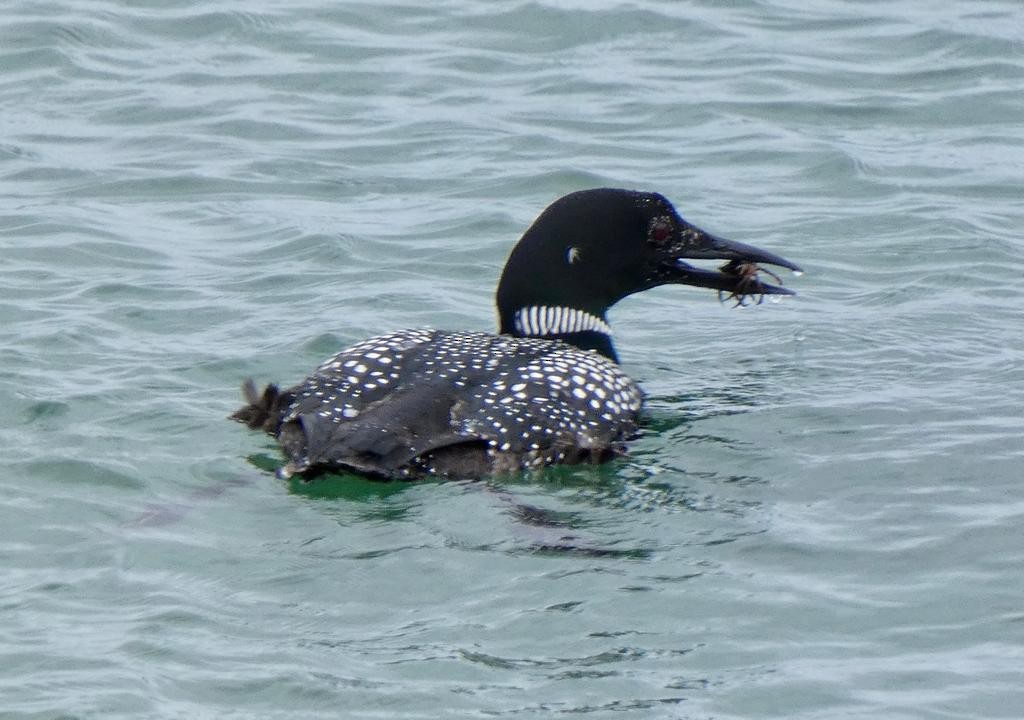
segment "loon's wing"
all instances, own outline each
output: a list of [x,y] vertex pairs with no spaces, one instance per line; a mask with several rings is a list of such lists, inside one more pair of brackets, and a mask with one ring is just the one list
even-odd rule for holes
[[384,397],[396,387],[403,371],[403,363],[407,356],[434,338],[437,331],[418,329],[397,332],[371,338],[337,353],[318,367],[313,374],[297,385],[282,391],[276,384],[269,384],[261,394],[250,379],[241,386],[247,404],[231,415],[231,419],[244,423],[252,429],[260,429],[277,438],[284,423],[311,412],[325,413],[332,421],[345,422],[361,413],[364,408]]
[[[316,412],[300,413],[282,428],[282,443],[295,463],[294,472],[316,466],[346,468],[374,476],[391,478],[404,477],[403,470],[418,458],[435,451],[461,445],[472,446],[485,444],[485,438],[462,430],[454,412],[460,402],[450,383],[438,380],[402,387],[363,409],[358,416],[344,422],[336,423]],[[287,447],[285,438],[292,435],[293,447]],[[303,437],[296,436],[294,431],[300,429]]]
[[272,385],[260,396],[252,385],[245,386],[250,404],[233,417],[275,435],[290,461],[280,474],[307,473],[330,469],[347,469],[377,477],[408,478],[432,474],[467,477],[556,463],[570,463],[607,458],[634,430],[642,396],[635,384],[609,359],[554,341],[489,335],[482,333],[414,330],[373,338],[333,356],[301,384],[280,392]]
[[616,453],[624,440],[635,431],[635,416],[624,416],[618,423],[602,429],[582,428],[570,422],[551,424],[551,433],[524,432],[509,425],[517,418],[540,412],[550,419],[571,418],[583,404],[571,391],[552,395],[550,386],[543,381],[523,382],[519,397],[511,394],[512,402],[499,403],[500,411],[486,401],[484,392],[465,393],[447,380],[433,379],[401,387],[365,409],[356,417],[338,424],[316,412],[301,413],[283,425],[278,439],[292,461],[284,474],[318,468],[346,469],[375,477],[398,479],[435,475],[465,478],[556,463],[570,464],[604,460]]

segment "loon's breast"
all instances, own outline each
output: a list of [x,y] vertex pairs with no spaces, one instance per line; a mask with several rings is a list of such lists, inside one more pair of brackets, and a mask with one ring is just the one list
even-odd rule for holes
[[341,352],[322,364],[309,378],[284,393],[290,402],[282,408],[278,433],[291,460],[283,474],[303,472],[312,467],[349,469],[374,476],[412,478],[433,474],[471,476],[565,462],[603,459],[634,432],[643,396],[635,383],[614,363],[595,352],[581,350],[560,341],[466,332],[414,329],[371,338]]

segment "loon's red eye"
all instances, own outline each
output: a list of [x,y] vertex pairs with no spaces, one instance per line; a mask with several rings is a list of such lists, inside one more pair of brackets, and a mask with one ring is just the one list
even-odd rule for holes
[[651,223],[648,235],[649,240],[657,244],[662,244],[669,238],[672,232],[672,227],[670,223],[663,218],[656,218]]

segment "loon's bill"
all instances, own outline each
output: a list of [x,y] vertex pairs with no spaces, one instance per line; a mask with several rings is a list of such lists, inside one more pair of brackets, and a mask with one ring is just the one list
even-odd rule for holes
[[[762,282],[757,273],[762,272],[779,281],[778,275],[759,266],[769,264],[788,269],[798,274],[803,272],[800,266],[778,255],[751,245],[719,237],[687,223],[685,229],[679,233],[679,239],[663,250],[664,268],[656,282],[683,284],[731,293],[739,297],[753,295],[796,295],[793,291],[779,285]],[[688,260],[727,260],[728,262],[716,270],[705,269],[691,264]]]
[[[681,284],[713,289],[742,305],[766,295],[793,295],[766,264],[801,272],[797,265],[765,250],[715,236],[685,221],[667,198],[657,193],[600,188],[576,192],[555,201],[538,216],[509,254],[497,288],[498,334],[414,328],[372,337],[339,352],[291,388],[270,384],[260,393],[250,380],[244,386],[245,405],[231,417],[276,438],[287,460],[278,475],[310,478],[321,472],[352,472],[378,479],[473,478],[558,464],[599,463],[623,454],[637,429],[644,394],[619,366],[606,312],[626,296],[662,285]],[[726,261],[716,269],[702,269],[689,261]],[[762,273],[779,284],[761,282]]]

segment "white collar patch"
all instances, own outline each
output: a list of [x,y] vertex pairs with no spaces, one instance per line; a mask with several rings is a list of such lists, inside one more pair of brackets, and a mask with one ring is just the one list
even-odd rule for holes
[[514,316],[514,324],[517,332],[525,336],[541,336],[567,334],[577,332],[592,331],[611,336],[613,331],[605,320],[584,311],[567,307],[532,306],[518,309]]

